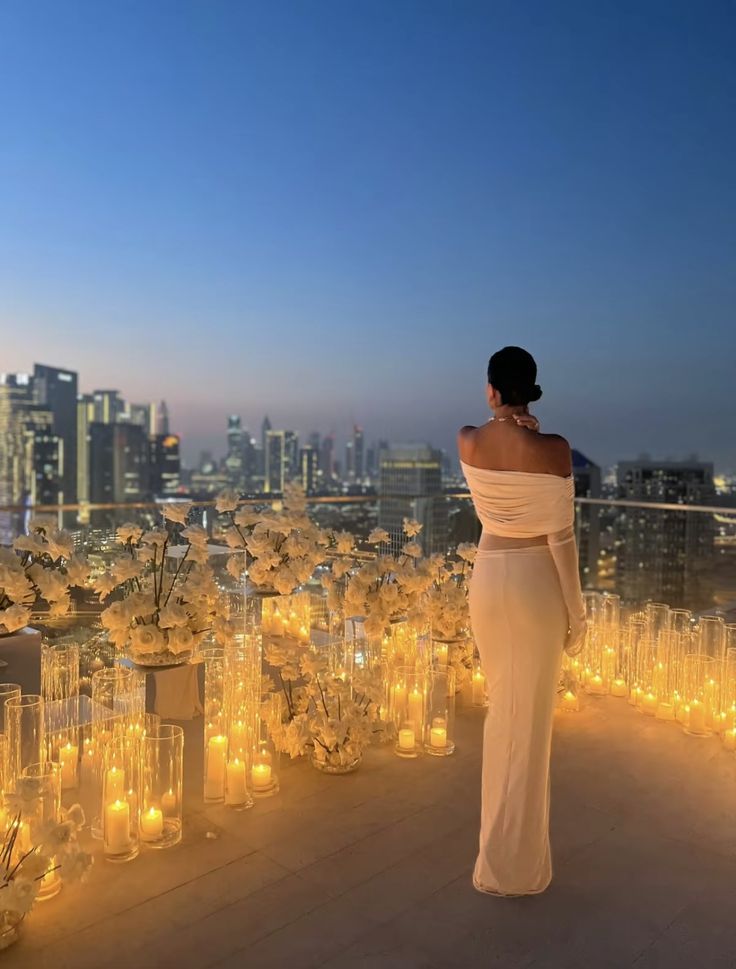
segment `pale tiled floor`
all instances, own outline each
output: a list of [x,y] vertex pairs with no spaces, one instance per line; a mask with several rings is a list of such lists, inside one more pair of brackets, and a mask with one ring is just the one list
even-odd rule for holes
[[191,815],[183,844],[172,852],[148,853],[118,869],[99,861],[83,889],[70,890],[31,913],[21,942],[0,957],[8,967],[106,969],[121,967],[344,969],[441,969],[478,967],[704,969],[736,965],[736,757],[722,751],[717,741],[687,738],[673,725],[659,725],[636,714],[621,700],[590,701],[580,715],[558,716],[553,759],[553,840],[555,879],[547,894],[523,899],[496,899],[475,893],[469,880],[477,839],[481,711],[464,709],[458,717],[458,755],[442,760],[399,761],[386,749],[371,750],[358,774],[341,778],[323,777],[304,762],[283,769],[281,794],[241,816],[219,809]]

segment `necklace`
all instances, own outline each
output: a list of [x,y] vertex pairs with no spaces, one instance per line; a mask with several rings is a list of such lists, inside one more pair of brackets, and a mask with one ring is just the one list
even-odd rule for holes
[[489,418],[488,423],[497,422],[506,422],[516,420],[517,416],[523,416],[521,415],[514,415],[506,417],[493,417]]

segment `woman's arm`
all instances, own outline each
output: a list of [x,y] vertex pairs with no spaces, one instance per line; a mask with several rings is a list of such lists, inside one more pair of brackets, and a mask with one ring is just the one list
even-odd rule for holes
[[568,655],[573,656],[578,654],[584,646],[586,633],[586,620],[585,607],[579,575],[578,554],[573,526],[561,531],[548,535],[548,544],[558,575],[563,597],[568,613],[569,629],[564,648]]

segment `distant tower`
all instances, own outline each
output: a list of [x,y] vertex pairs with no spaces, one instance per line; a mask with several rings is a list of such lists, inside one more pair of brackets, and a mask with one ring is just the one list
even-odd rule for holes
[[170,431],[169,426],[169,412],[165,400],[161,400],[159,406],[158,423],[158,427],[157,429],[159,434],[165,436],[169,435]]
[[361,481],[365,473],[365,467],[364,438],[363,429],[357,425],[354,425],[353,432],[353,471],[356,481]]

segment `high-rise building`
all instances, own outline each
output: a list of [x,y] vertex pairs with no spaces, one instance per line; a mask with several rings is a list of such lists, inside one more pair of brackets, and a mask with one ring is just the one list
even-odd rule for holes
[[311,494],[315,491],[315,487],[317,474],[317,462],[318,452],[310,445],[306,445],[300,449],[300,481],[301,485],[307,494]]
[[55,418],[50,409],[36,402],[34,378],[27,374],[0,374],[0,506],[15,506],[14,510],[0,510],[0,544],[8,544],[23,528],[26,508],[32,505],[54,505],[62,503],[64,494],[65,453],[63,440],[55,429]]
[[353,476],[356,481],[362,481],[365,473],[365,449],[363,429],[357,425],[354,425],[353,432]]
[[[616,560],[617,591],[626,599],[634,602],[649,599],[666,602],[673,606],[703,610],[712,606],[712,590],[709,573],[713,560],[715,525],[713,517],[705,514],[633,507],[620,509],[615,526],[617,555]],[[618,497],[643,503],[654,502],[683,505],[712,503],[715,494],[712,464],[696,461],[654,461],[647,459],[620,462],[617,471]]]
[[355,477],[355,448],[354,441],[352,439],[346,443],[345,449],[344,476],[345,480],[353,480]]
[[334,476],[334,435],[330,434],[324,436],[321,443],[319,467],[324,479],[327,483],[331,482]]
[[149,493],[149,440],[142,427],[128,423],[113,424],[94,422],[89,426],[90,440],[90,502],[95,503],[125,503],[145,500]]
[[161,400],[158,407],[158,412],[155,425],[153,432],[164,436],[170,435],[170,423],[169,412],[167,404],[165,400]]
[[[77,499],[81,506],[89,501],[90,474],[89,465],[89,451],[90,425],[95,421],[95,402],[92,394],[79,394],[77,401]],[[85,509],[80,509],[80,520],[87,521],[87,515]]]
[[426,554],[446,551],[448,539],[448,517],[447,502],[443,495],[441,452],[423,444],[394,445],[381,451],[378,524],[389,532],[391,552],[396,555],[407,540],[403,532],[403,518],[415,519],[424,525],[418,539]]
[[288,430],[284,432],[285,476],[285,480],[289,481],[298,479],[300,474],[299,447],[299,440],[298,435],[294,432]]
[[[580,577],[583,588],[596,586],[598,577],[598,563],[600,552],[600,507],[595,505],[578,504],[576,516],[576,533],[579,556]],[[601,498],[601,468],[580,452],[573,449],[572,457],[575,497]]]
[[63,454],[63,468],[61,482],[60,503],[75,504],[77,497],[77,372],[43,365],[34,364],[33,387],[36,402],[50,411],[53,416],[53,431],[61,439]]
[[225,460],[225,466],[231,486],[238,490],[242,490],[244,486],[243,447],[243,433],[241,419],[238,415],[230,415],[227,420],[227,454]]
[[137,424],[143,427],[149,436],[157,434],[158,419],[157,407],[155,403],[149,403],[147,404],[130,404],[129,419],[131,423]]
[[180,485],[181,472],[180,453],[180,439],[178,435],[169,434],[165,435],[161,434],[151,436],[149,442],[149,483],[151,492],[155,497],[175,495]]
[[268,429],[265,435],[265,464],[264,493],[282,493],[286,478],[285,431]]
[[94,420],[97,423],[110,424],[116,423],[125,414],[125,403],[118,390],[109,390],[99,389],[93,391],[92,395],[94,402]]

